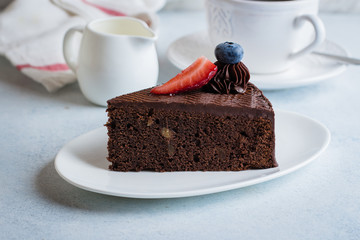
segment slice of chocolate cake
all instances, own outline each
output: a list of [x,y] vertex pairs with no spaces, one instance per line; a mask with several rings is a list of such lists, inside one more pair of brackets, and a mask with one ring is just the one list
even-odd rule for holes
[[[230,63],[218,62],[214,65],[205,58],[200,58],[186,70],[164,85],[152,89],[148,89],[117,97],[108,101],[108,121],[106,125],[108,129],[108,159],[111,163],[109,169],[117,171],[139,171],[146,170],[163,172],[168,171],[236,171],[250,169],[259,169],[276,167],[275,153],[274,112],[269,101],[257,87],[247,81],[250,77],[247,69],[242,62]],[[195,84],[198,89],[194,91],[183,92],[183,88],[194,90]],[[204,82],[204,76],[210,78]],[[167,93],[178,93],[173,95]]]
[[110,169],[118,171],[139,171],[143,170],[164,171],[232,171],[251,169],[271,168],[277,166],[275,159],[274,111],[271,104],[258,88],[249,83],[245,94],[235,94],[229,95],[208,93],[199,91],[186,93],[173,96],[155,95],[151,94],[149,89],[121,96],[108,101],[108,112],[109,120],[107,124],[109,138],[108,145],[109,154],[108,159],[111,163]]

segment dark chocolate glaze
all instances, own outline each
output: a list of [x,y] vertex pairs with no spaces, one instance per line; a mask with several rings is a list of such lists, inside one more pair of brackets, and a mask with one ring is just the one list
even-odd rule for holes
[[184,111],[209,113],[219,115],[247,115],[255,117],[260,117],[272,118],[274,115],[270,101],[263,95],[262,91],[249,82],[247,89],[243,94],[217,94],[200,91],[193,91],[171,96],[167,95],[155,95],[150,93],[150,89],[146,89],[133,93],[120,96],[109,100],[108,103],[114,106],[127,104],[130,105],[134,105],[143,104],[149,107],[156,108],[170,108],[182,110]]

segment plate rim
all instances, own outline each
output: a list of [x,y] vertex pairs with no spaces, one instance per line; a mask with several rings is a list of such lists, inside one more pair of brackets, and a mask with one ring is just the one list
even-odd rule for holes
[[[318,83],[330,78],[334,77],[342,73],[348,68],[348,64],[338,62],[338,68],[333,68],[332,71],[328,71],[321,75],[317,75],[309,77],[305,80],[289,82],[284,82],[284,81],[277,83],[267,83],[266,80],[255,80],[257,79],[251,80],[262,90],[275,90],[288,89],[305,86]],[[203,35],[207,34],[205,30],[193,32],[182,36],[176,39],[170,43],[166,51],[166,56],[169,61],[177,68],[181,70],[185,68],[182,63],[178,60],[174,58],[171,53],[175,44],[184,39],[186,39],[192,36]],[[345,56],[349,57],[350,56],[347,50],[340,45],[326,38],[323,44],[328,43],[336,46],[338,48],[343,52]],[[264,76],[268,76],[268,77],[272,76],[275,78],[284,72],[279,73],[269,74],[257,74],[251,73],[251,75],[259,77]]]
[[[135,192],[121,191],[123,192],[104,190],[97,186],[93,187],[90,187],[80,181],[68,178],[62,171],[60,166],[62,154],[76,142],[80,139],[93,134],[98,131],[104,131],[106,127],[104,126],[91,130],[74,138],[65,144],[56,155],[54,162],[54,166],[60,177],[70,184],[87,191],[113,196],[130,198],[145,199],[155,199],[174,198],[198,196],[203,195],[222,192],[242,188],[272,180],[293,172],[307,165],[320,156],[327,148],[331,140],[331,133],[327,127],[319,121],[307,116],[294,112],[282,110],[274,109],[275,115],[279,113],[293,115],[307,120],[318,125],[323,130],[326,135],[325,140],[315,154],[298,164],[284,170],[281,170],[280,166],[275,168],[263,169],[263,171],[268,171],[272,172],[261,177],[257,177],[253,179],[217,186],[199,189],[171,192],[159,192],[155,193],[141,192]],[[213,172],[185,172],[188,174],[195,174],[199,173],[210,174]],[[247,170],[250,171],[259,171],[257,170]],[[156,174],[164,174],[162,173],[153,173]],[[141,175],[141,172],[136,173]]]

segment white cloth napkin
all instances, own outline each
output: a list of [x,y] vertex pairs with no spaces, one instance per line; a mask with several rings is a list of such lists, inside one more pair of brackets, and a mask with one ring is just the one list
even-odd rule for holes
[[0,54],[5,56],[16,68],[37,82],[43,84],[48,91],[53,92],[65,85],[73,82],[77,79],[74,74],[67,66],[63,57],[62,50],[62,42],[66,31],[73,26],[84,25],[90,20],[109,16],[133,16],[141,18],[146,21],[157,11],[162,8],[166,0],[38,0],[34,1],[24,0],[15,0],[0,13]]

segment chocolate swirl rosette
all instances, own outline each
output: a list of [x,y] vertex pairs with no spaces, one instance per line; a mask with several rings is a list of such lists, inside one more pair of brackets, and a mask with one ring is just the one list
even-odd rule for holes
[[239,44],[231,42],[225,42],[218,45],[215,49],[215,55],[218,61],[214,63],[217,66],[218,70],[214,77],[209,81],[207,85],[203,86],[203,90],[207,92],[225,94],[229,94],[244,93],[246,90],[248,82],[250,78],[250,74],[248,68],[240,61],[243,57],[243,48]]

